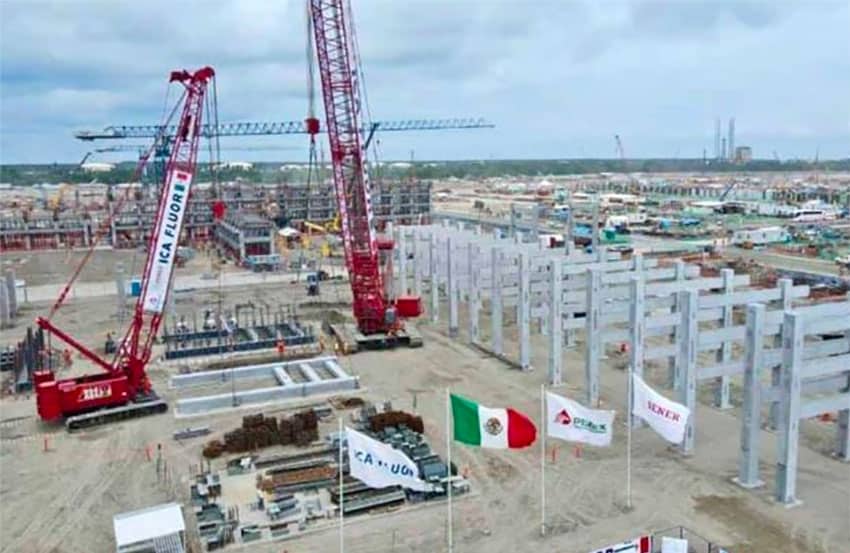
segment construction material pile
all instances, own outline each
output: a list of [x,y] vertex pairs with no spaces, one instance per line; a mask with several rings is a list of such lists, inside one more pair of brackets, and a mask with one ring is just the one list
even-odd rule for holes
[[302,447],[306,446],[319,439],[318,428],[318,419],[315,412],[312,409],[297,413],[290,418],[283,417],[279,419],[261,414],[245,416],[242,421],[242,426],[232,431],[225,433],[223,441],[215,440],[208,442],[203,451],[203,455],[207,458],[215,458],[225,452],[232,453],[241,453],[275,445],[287,445],[292,444]]
[[313,482],[321,482],[335,479],[338,474],[336,467],[324,466],[317,466],[280,472],[264,477],[260,475],[257,476],[257,488],[266,492],[271,492],[281,487],[302,485]]
[[424,434],[424,425],[421,417],[401,411],[387,411],[385,412],[376,414],[369,417],[369,427],[372,432],[381,432],[387,427],[396,427],[403,425],[411,430],[420,434]]

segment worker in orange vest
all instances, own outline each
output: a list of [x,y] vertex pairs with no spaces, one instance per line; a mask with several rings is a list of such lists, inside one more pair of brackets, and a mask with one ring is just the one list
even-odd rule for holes
[[285,352],[285,342],[282,338],[281,340],[278,340],[276,348],[278,353],[280,357],[284,357],[283,356]]

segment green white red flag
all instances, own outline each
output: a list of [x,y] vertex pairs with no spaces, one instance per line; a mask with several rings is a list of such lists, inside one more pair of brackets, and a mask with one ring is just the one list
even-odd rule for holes
[[469,445],[490,448],[504,449],[509,448],[513,449],[527,447],[535,442],[537,431],[535,426],[528,416],[511,408],[493,408],[481,405],[467,398],[454,394],[450,394],[453,425],[453,435],[455,440]]

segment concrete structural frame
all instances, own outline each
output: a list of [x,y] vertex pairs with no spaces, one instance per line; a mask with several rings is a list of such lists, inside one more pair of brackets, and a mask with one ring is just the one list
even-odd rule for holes
[[[441,290],[445,291],[450,313],[449,334],[460,332],[456,317],[462,301],[467,303],[469,342],[523,369],[529,369],[531,331],[537,321],[548,347],[548,382],[562,383],[561,354],[571,332],[584,332],[585,354],[585,401],[592,406],[598,399],[598,361],[612,343],[630,344],[628,358],[633,370],[641,375],[646,361],[671,360],[670,382],[678,399],[692,410],[681,452],[687,456],[695,453],[697,387],[702,382],[713,382],[715,407],[729,408],[729,382],[734,376],[744,379],[740,464],[736,482],[745,487],[759,487],[758,461],[761,406],[770,405],[770,420],[778,429],[776,500],[790,505],[795,504],[799,419],[838,410],[836,457],[850,461],[850,301],[803,307],[794,303],[809,297],[809,286],[796,286],[788,279],[780,280],[775,288],[749,289],[750,278],[724,269],[718,277],[702,277],[699,268],[679,261],[672,267],[659,266],[657,260],[635,256],[630,260],[605,252],[596,255],[545,249],[538,243],[523,243],[524,232],[517,230],[513,239],[487,235],[445,221],[440,225],[401,228],[416,260],[411,278],[430,287],[433,311],[440,309]],[[505,310],[514,310],[518,327],[518,358],[505,357],[503,329]],[[481,343],[479,313],[489,306],[491,325],[490,346]],[[747,324],[740,324],[733,315],[745,309]]]
[[[456,318],[462,299],[467,302],[469,321],[469,342],[524,370],[531,369],[531,331],[536,325],[548,339],[548,381],[562,382],[562,346],[573,344],[575,332],[584,330],[586,353],[585,373],[587,402],[598,403],[600,361],[607,343],[628,341],[629,335],[627,327],[629,315],[629,276],[638,274],[651,285],[666,285],[678,288],[718,286],[717,279],[698,279],[700,268],[679,262],[672,267],[658,267],[658,260],[643,258],[640,254],[624,260],[619,254],[603,250],[596,255],[575,251],[568,255],[565,249],[546,249],[535,243],[523,243],[520,230],[515,240],[483,235],[480,230],[450,225],[445,220],[442,225],[399,227],[404,243],[412,245],[413,259],[428,257],[411,265],[428,269],[413,273],[414,288],[427,281],[430,287],[432,322],[438,319],[441,282],[449,304],[449,334],[454,337],[460,332]],[[517,359],[505,358],[503,338],[504,309],[515,309],[519,338]],[[491,327],[489,347],[481,342],[479,312],[489,304]],[[749,280],[737,280],[744,285]],[[551,300],[560,296],[561,302]]]
[[[719,293],[707,295],[691,290],[678,292],[681,311],[673,318],[663,315],[646,316],[642,324],[633,324],[631,330],[633,340],[632,367],[639,370],[647,359],[664,358],[667,354],[666,347],[645,347],[647,328],[660,328],[672,322],[680,327],[681,386],[678,391],[679,400],[692,411],[680,450],[687,455],[695,453],[696,391],[699,381],[715,381],[722,377],[743,376],[742,424],[738,473],[734,481],[745,488],[755,488],[764,484],[759,475],[760,424],[762,404],[771,404],[771,417],[776,416],[778,439],[776,489],[776,500],[788,505],[797,505],[796,490],[799,420],[837,411],[838,417],[835,456],[843,461],[850,461],[850,301],[793,307],[792,300],[808,297],[808,286],[794,286],[789,279],[772,289],[750,290],[728,294],[725,288]],[[744,356],[725,360],[719,354],[715,365],[699,366],[696,354],[711,349],[721,350],[727,341],[743,346]],[[746,306],[746,325],[723,326],[725,309]],[[641,287],[633,281],[634,311],[639,310]],[[762,373],[775,366],[779,366],[779,379]],[[744,303],[749,298],[760,303]],[[640,318],[636,311],[632,319]],[[779,344],[773,339],[781,337]]]

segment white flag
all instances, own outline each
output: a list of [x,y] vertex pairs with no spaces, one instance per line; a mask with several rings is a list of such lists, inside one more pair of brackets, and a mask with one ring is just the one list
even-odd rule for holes
[[658,433],[668,441],[677,444],[683,442],[687,422],[690,412],[687,407],[668,399],[655,391],[644,382],[636,373],[633,377],[633,414],[643,419]]
[[612,439],[612,425],[615,415],[615,411],[595,410],[587,408],[572,400],[546,391],[547,419],[547,435],[573,442],[580,442],[597,446],[609,446]]
[[418,466],[402,452],[353,429],[346,428],[350,474],[372,488],[383,488],[397,485],[419,491],[430,491],[433,487],[419,478]]

